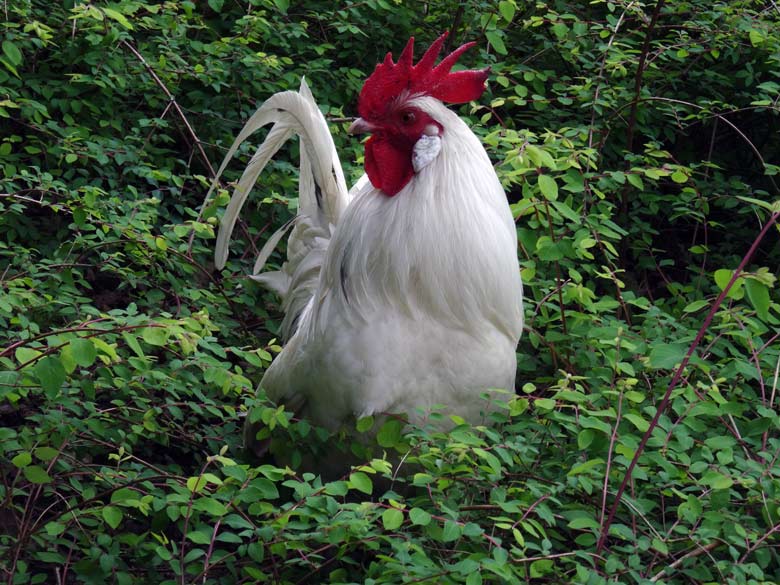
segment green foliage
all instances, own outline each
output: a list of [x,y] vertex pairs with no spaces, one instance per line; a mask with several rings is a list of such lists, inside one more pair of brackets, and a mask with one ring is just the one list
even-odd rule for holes
[[[5,4],[0,60],[0,503],[0,568],[7,583],[363,582],[368,583],[775,583],[780,581],[780,427],[778,387],[780,300],[776,288],[780,86],[780,12],[763,2],[546,2],[292,2],[288,0],[53,3],[23,0]],[[283,155],[265,174],[227,270],[219,276],[211,264],[215,223],[228,197],[225,189],[199,213],[214,167],[257,102],[308,77],[353,180],[361,173],[362,147],[344,133],[362,81],[388,49],[397,53],[412,33],[421,44],[452,27],[451,44],[475,39],[481,48],[463,59],[492,66],[491,88],[480,102],[463,107],[496,163],[517,218],[528,322],[519,350],[518,395],[485,426],[406,430],[399,419],[356,421],[358,439],[332,437],[253,393],[255,384],[278,350],[278,302],[245,277],[253,249],[295,210],[295,175]],[[278,459],[253,463],[241,450],[242,413],[251,408]],[[305,472],[306,461],[332,453],[335,445],[362,463],[332,482]],[[378,435],[374,448],[358,438],[372,428]]]

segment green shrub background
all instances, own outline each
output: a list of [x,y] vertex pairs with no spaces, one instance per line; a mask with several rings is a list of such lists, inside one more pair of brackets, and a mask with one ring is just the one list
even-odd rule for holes
[[[780,583],[780,395],[780,296],[777,291],[780,139],[780,10],[774,2],[505,0],[464,2],[231,0],[141,2],[3,1],[0,72],[0,574],[6,583],[521,583]],[[277,350],[278,300],[247,279],[254,251],[296,210],[295,144],[266,171],[243,216],[227,269],[213,270],[214,228],[229,195],[228,185],[201,210],[213,172],[243,122],[272,92],[297,88],[304,74],[330,124],[349,181],[361,175],[362,146],[345,132],[362,82],[388,50],[397,55],[412,34],[420,49],[446,29],[450,45],[476,40],[463,65],[492,67],[489,89],[480,101],[460,108],[488,149],[517,216],[528,323],[518,351],[518,396],[486,427],[457,426],[447,435],[390,421],[381,428],[376,458],[329,484],[295,466],[308,451],[325,448],[324,433],[258,397],[253,388]],[[247,460],[240,447],[241,412],[252,406],[276,443],[287,443],[292,468]],[[392,471],[381,451],[405,463]]]

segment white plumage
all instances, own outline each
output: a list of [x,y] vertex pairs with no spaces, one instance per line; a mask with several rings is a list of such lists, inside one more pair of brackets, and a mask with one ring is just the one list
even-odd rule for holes
[[253,278],[280,294],[284,302],[286,343],[259,383],[269,397],[332,431],[345,422],[368,415],[403,413],[414,423],[422,422],[426,412],[439,405],[473,423],[481,421],[487,403],[480,396],[490,389],[513,390],[516,366],[516,346],[522,330],[522,288],[517,257],[516,228],[504,193],[485,150],[466,124],[440,101],[427,95],[409,95],[404,104],[431,117],[441,128],[440,136],[420,136],[425,142],[415,146],[414,157],[424,157],[410,181],[392,198],[374,187],[365,175],[348,193],[327,124],[304,82],[299,93],[285,92],[272,96],[247,123],[222,163],[220,174],[240,143],[262,125],[275,124],[247,168],[222,219],[216,250],[217,267],[224,265],[229,237],[240,209],[263,166],[292,133],[301,136],[300,205],[288,242],[287,262],[277,271],[258,274],[286,228],[275,234],[260,253]]

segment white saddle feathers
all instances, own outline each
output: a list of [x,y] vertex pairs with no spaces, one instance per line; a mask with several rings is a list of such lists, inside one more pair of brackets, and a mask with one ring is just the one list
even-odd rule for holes
[[[220,177],[240,146],[257,130],[269,124],[274,125],[249,162],[235,188],[221,221],[215,249],[215,266],[221,269],[225,265],[229,251],[229,242],[240,212],[259,176],[269,161],[294,133],[301,139],[299,178],[299,207],[297,216],[274,233],[259,252],[253,270],[252,278],[282,296],[286,315],[283,325],[283,336],[289,337],[293,325],[316,288],[320,267],[332,230],[350,201],[339,159],[326,121],[316,104],[307,83],[302,79],[299,92],[287,91],[275,94],[262,104],[246,123],[227,152],[206,198],[212,193]],[[280,271],[267,272],[260,274],[273,251],[290,228],[287,261]]]

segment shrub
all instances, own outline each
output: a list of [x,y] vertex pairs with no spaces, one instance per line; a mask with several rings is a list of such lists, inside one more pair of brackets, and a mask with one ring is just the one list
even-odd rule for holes
[[[780,13],[765,2],[481,2],[292,2],[288,0],[46,3],[24,0],[6,4],[0,65],[0,256],[3,260],[0,302],[0,568],[7,583],[363,582],[368,583],[773,583],[779,581],[780,490],[778,380],[777,200]],[[200,210],[213,170],[245,118],[272,92],[296,87],[305,73],[330,123],[349,177],[357,179],[362,148],[344,133],[363,79],[388,50],[398,51],[411,33],[427,40],[452,28],[451,43],[477,39],[481,50],[468,57],[493,69],[490,91],[480,103],[462,107],[494,159],[517,217],[528,326],[518,350],[518,395],[484,427],[458,424],[447,435],[425,428],[403,432],[400,420],[384,423],[376,452],[343,477],[327,483],[297,467],[309,451],[328,447],[326,434],[255,394],[254,386],[276,351],[280,310],[277,300],[245,277],[249,261],[268,233],[295,212],[295,173],[283,154],[263,178],[226,271],[216,274],[210,261],[215,227],[228,191]],[[287,444],[289,465],[247,459],[240,447],[241,413],[254,407],[274,441]]]

